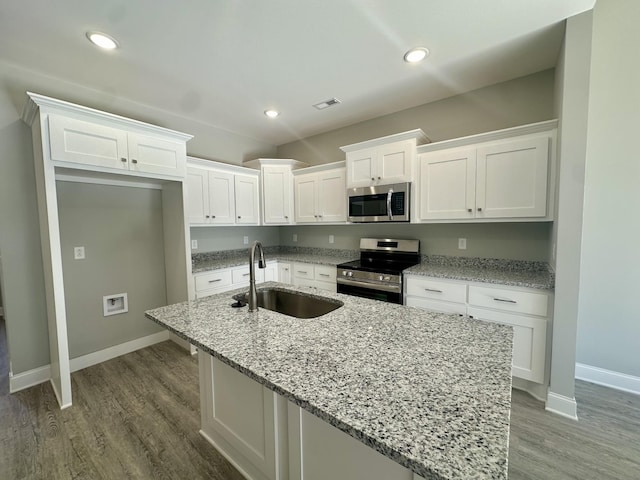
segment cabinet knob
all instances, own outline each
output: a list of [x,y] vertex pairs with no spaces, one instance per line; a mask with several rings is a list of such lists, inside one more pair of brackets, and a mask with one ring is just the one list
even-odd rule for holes
[[126,163],[127,161],[128,160],[124,157],[122,157],[120,158],[121,162]]
[[477,211],[481,212],[483,210],[481,209],[483,208],[479,207],[478,206]]
[[237,216],[238,219],[241,219],[241,216]]
[[381,176],[376,177],[379,179],[377,180],[381,180]]
[[373,181],[375,181],[375,178],[373,177],[370,179]]
[[135,159],[132,159],[132,163],[136,164],[139,162]]
[[205,216],[206,218],[210,218],[210,216],[208,215]]
[[468,212],[470,212],[471,214],[472,210],[471,207],[470,209],[469,207]]
[[211,218],[216,218],[216,216],[214,215],[212,215]]
[[288,219],[288,216],[285,215],[284,218],[287,219]]

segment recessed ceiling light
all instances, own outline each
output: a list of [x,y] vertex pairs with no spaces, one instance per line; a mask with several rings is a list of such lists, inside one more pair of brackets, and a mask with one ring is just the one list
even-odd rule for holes
[[267,109],[269,110],[265,110],[264,113],[267,117],[271,118],[275,118],[279,116],[280,114],[280,112],[276,110],[272,109]]
[[427,48],[421,47],[416,47],[406,52],[404,56],[404,60],[409,63],[416,63],[421,61],[428,56],[430,52]]
[[86,36],[92,43],[101,48],[108,50],[112,50],[117,48],[118,44],[116,40],[112,37],[106,34],[98,32],[87,32]]

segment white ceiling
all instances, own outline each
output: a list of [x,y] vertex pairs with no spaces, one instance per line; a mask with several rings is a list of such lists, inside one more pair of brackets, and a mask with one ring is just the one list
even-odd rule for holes
[[[163,0],[15,0],[0,4],[0,61],[49,80],[54,89],[40,83],[35,91],[78,102],[80,89],[95,91],[97,109],[109,103],[108,99],[128,102],[129,115],[171,127],[171,118],[185,118],[276,145],[549,68],[556,64],[564,30],[563,19],[594,7],[595,0]],[[114,52],[104,52],[91,45],[84,36],[87,30],[101,30],[116,37],[122,47]],[[420,66],[404,63],[402,56],[412,46],[427,46],[432,53]],[[24,91],[32,87],[27,74],[4,81],[24,102]],[[314,104],[335,96],[343,103],[322,111],[311,108]],[[276,121],[265,118],[263,110],[274,107],[283,113]]]

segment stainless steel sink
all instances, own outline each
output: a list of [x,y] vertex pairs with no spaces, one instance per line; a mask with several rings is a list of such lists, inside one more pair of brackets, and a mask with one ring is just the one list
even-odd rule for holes
[[[305,319],[317,317],[324,315],[344,305],[342,301],[323,297],[314,296],[294,291],[269,288],[257,290],[258,307],[284,314],[293,317]],[[235,295],[233,298],[244,303],[248,302],[248,293]]]

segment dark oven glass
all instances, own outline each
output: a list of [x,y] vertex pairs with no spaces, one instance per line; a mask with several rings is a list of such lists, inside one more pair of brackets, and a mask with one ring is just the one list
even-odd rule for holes
[[[353,196],[349,196],[349,216],[355,217],[374,216],[388,216],[387,209],[387,193],[375,194]],[[391,205],[392,215],[397,216],[405,215],[405,192],[396,192],[392,194]]]
[[366,298],[379,300],[391,303],[402,304],[402,294],[400,293],[386,292],[358,286],[339,284],[338,282],[337,287],[337,292],[340,293]]

